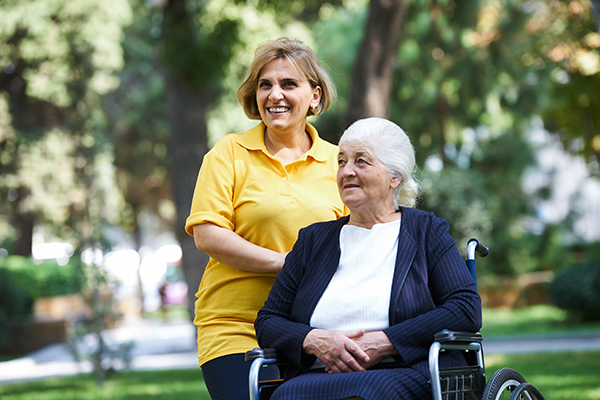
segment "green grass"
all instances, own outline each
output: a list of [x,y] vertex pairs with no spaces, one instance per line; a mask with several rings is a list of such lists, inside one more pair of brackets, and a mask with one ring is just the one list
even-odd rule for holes
[[519,309],[491,309],[487,308],[483,310],[483,328],[480,330],[484,337],[497,336],[545,335],[583,334],[594,332],[600,332],[600,322],[590,323],[572,322],[568,320],[566,312],[550,305],[540,305]]
[[546,400],[600,400],[600,351],[589,351],[587,352],[572,352],[550,353],[507,355],[490,355],[485,357],[487,378],[489,379],[496,370],[505,367],[511,368],[517,371],[530,383],[537,387],[541,392]]
[[[48,379],[39,381],[0,385],[0,399],[5,400],[67,400],[126,399],[130,400],[155,399],[167,400],[182,399],[210,400],[199,369],[140,372],[125,372],[109,377],[102,388],[98,388],[93,375],[82,375],[74,377]],[[520,373],[531,383],[538,387],[547,400],[600,400],[600,350],[586,352],[572,352],[504,355],[485,355],[487,379],[498,369],[505,367],[513,368]],[[484,338],[491,336],[552,335],[600,332],[600,323],[570,323],[562,310],[549,306],[536,306],[522,309],[487,309],[483,311],[484,327],[482,331]],[[169,317],[177,319],[183,315],[180,310],[171,310]],[[162,316],[154,315],[158,319]]]
[[176,370],[136,372],[125,372],[117,374],[107,379],[102,388],[98,387],[93,375],[85,375],[63,378],[53,378],[40,381],[16,383],[0,385],[0,399],[5,400],[98,400],[102,399],[121,400],[139,400],[150,399],[173,400],[187,399],[202,400],[210,400],[199,369],[191,369],[189,370]]
[[[204,386],[200,370],[195,369],[190,370],[176,370],[120,373],[108,379],[103,388],[98,388],[92,375],[64,378],[54,378],[41,381],[10,384],[0,386],[0,399],[5,400],[94,400],[98,399],[127,400],[157,399],[166,400],[184,399],[209,400],[208,394]],[[524,376],[526,380],[539,388],[547,400],[600,400],[600,351],[582,352],[550,353],[520,355],[486,355],[486,372],[488,379],[498,368],[509,367],[515,369]]]

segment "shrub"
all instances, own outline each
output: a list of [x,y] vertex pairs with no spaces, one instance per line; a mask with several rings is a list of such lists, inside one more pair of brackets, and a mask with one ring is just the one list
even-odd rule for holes
[[52,261],[46,261],[38,264],[30,258],[18,256],[11,256],[0,260],[0,270],[4,271],[5,279],[13,286],[21,288],[33,299],[78,293],[81,290],[83,279],[80,269],[72,262],[62,266]]
[[55,262],[44,262],[38,265],[30,258],[18,256],[11,256],[0,259],[0,349],[18,346],[22,349],[26,349],[29,344],[26,343],[32,315],[34,302],[36,298],[71,294],[81,292],[83,277],[80,269],[74,264],[60,265]]
[[549,287],[551,302],[556,306],[567,311],[572,318],[585,321],[600,321],[600,263],[585,264],[577,265],[558,272]]

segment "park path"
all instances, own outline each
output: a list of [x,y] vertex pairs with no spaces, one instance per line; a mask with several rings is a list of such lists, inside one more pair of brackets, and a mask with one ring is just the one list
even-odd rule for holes
[[[108,332],[107,340],[117,343],[124,343],[134,341],[131,366],[132,370],[198,369],[196,350],[195,328],[191,323],[185,322],[164,323],[153,321],[136,320],[128,322],[121,327]],[[59,376],[70,376],[91,371],[92,367],[90,361],[76,362],[68,351],[65,344],[54,344],[17,359],[0,363],[0,385],[13,382],[42,379]],[[483,339],[485,355],[499,353],[505,354],[543,352],[600,350],[600,332],[567,336],[556,336],[554,335]]]

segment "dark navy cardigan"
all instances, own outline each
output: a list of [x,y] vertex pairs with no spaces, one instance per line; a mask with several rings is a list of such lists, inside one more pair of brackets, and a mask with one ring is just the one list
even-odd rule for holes
[[[428,376],[427,356],[434,334],[444,329],[459,331],[477,332],[481,327],[481,301],[474,282],[449,232],[449,227],[446,221],[432,214],[410,208],[402,208],[402,219],[399,234],[398,248],[389,309],[390,327],[384,330],[400,355],[394,358],[402,365],[415,367]],[[258,313],[255,325],[259,345],[264,348],[277,348],[296,366],[285,374],[289,378],[309,369],[316,359],[302,351],[302,344],[307,333],[314,328],[309,325],[312,314],[319,300],[338,267],[340,256],[339,236],[342,228],[348,221],[348,216],[334,221],[317,223],[300,230],[297,242],[287,257],[265,304]],[[460,356],[447,354],[440,359],[441,366],[461,364],[465,361]]]

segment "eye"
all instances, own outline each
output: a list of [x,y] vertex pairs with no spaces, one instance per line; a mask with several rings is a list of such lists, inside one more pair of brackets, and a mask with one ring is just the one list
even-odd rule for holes
[[296,87],[298,86],[296,82],[292,81],[287,81],[283,83],[282,86],[283,87],[291,88]]
[[366,162],[368,161],[362,158],[358,158],[360,159],[357,159],[356,163],[359,164],[369,164]]
[[271,86],[271,84],[270,83],[265,81],[261,81],[260,83],[259,81],[258,87],[261,88],[267,88]]
[[338,166],[341,166],[345,164],[345,160],[341,159],[338,159]]

